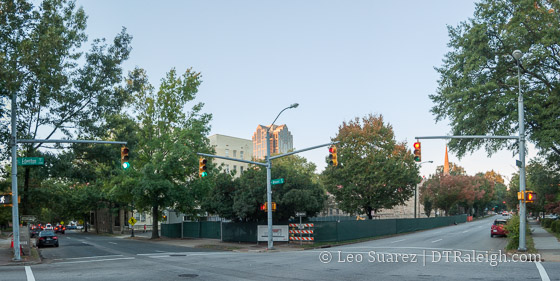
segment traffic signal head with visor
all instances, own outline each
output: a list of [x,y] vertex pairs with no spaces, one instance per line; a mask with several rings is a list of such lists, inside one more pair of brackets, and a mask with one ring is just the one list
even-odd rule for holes
[[124,170],[130,167],[129,158],[129,150],[126,146],[122,146],[124,147],[121,147],[121,164]]
[[336,146],[333,145],[329,147],[329,165],[336,166],[338,165],[337,156],[337,150]]
[[421,146],[420,142],[415,142],[413,146],[414,148],[414,159],[416,162],[420,162],[421,160]]
[[200,178],[207,176],[207,168],[206,163],[207,165],[207,160],[204,158],[200,158],[199,161],[199,177],[202,177]]

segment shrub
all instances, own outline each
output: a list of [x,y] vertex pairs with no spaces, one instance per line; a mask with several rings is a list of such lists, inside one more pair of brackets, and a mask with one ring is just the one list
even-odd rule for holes
[[551,224],[552,220],[548,218],[545,218],[541,220],[541,225],[546,228],[549,228]]
[[508,243],[506,247],[507,250],[514,250],[518,249],[519,245],[519,235],[520,237],[519,231],[520,219],[518,215],[515,215],[508,221],[505,227],[508,233],[507,232]]
[[555,220],[551,225],[551,230],[556,233],[560,233],[560,220]]

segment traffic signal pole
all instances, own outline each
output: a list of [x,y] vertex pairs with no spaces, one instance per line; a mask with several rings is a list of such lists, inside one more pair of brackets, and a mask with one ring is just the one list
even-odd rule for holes
[[[329,143],[315,146],[279,155],[271,156],[267,152],[267,158],[265,163],[259,162],[250,161],[239,159],[221,156],[203,153],[196,153],[200,156],[210,157],[227,160],[246,163],[253,164],[261,166],[265,166],[267,169],[267,209],[268,231],[268,248],[266,249],[273,250],[272,223],[272,218],[271,179],[271,160],[295,154],[310,150],[333,145],[339,143],[339,141]],[[268,131],[267,134],[268,137]]]
[[[524,109],[523,96],[521,90],[521,71],[520,73],[521,66],[520,59],[524,54],[519,50],[515,50],[512,54],[517,63],[518,81],[518,112],[519,134],[518,136],[448,136],[416,137],[416,139],[495,139],[515,139],[519,141],[519,159],[516,164],[519,168],[520,177],[519,192],[525,196],[526,186],[525,151],[525,143],[524,114]],[[519,201],[520,228],[519,244],[518,251],[526,251],[526,203],[524,199]]]

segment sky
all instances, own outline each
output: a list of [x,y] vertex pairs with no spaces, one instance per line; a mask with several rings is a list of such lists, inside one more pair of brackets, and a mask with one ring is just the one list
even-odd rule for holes
[[[328,143],[335,137],[341,123],[372,114],[383,116],[385,122],[392,126],[397,142],[406,142],[410,150],[417,136],[448,136],[452,130],[446,121],[435,122],[435,117],[430,111],[434,105],[428,95],[436,93],[439,76],[433,67],[440,67],[446,53],[450,51],[447,26],[455,26],[473,17],[475,1],[460,0],[392,1],[369,0],[365,1],[293,0],[272,1],[214,0],[200,1],[94,0],[78,0],[76,5],[83,7],[88,17],[88,39],[105,38],[110,42],[124,26],[133,37],[131,57],[124,64],[125,73],[138,66],[146,70],[152,84],[157,88],[167,72],[174,67],[180,74],[189,68],[202,74],[202,82],[195,101],[205,103],[203,111],[213,114],[210,133],[250,139],[259,124],[269,125],[283,108],[298,102],[300,107],[284,111],[275,124],[286,124],[293,136],[294,148],[301,149]],[[450,151],[449,161],[464,167],[468,175],[494,170],[503,175],[507,182],[518,169],[515,165],[517,154],[504,150],[489,157],[483,150],[459,159]],[[421,164],[421,175],[428,177],[444,162],[446,140],[422,140],[422,161],[434,161]],[[317,165],[317,173],[325,168],[329,149],[325,147],[298,154]],[[527,161],[535,152],[530,145]]]

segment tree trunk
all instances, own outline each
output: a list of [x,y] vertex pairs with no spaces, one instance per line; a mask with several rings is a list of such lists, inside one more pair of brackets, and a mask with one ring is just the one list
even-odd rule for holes
[[366,212],[367,212],[366,216],[367,215],[369,220],[372,220],[373,219],[372,212],[373,209],[370,207],[366,207]]
[[152,213],[153,219],[152,217],[153,222],[152,229],[152,235],[151,239],[155,239],[159,238],[159,228],[158,230],[159,212],[158,207],[159,206],[155,205],[152,210],[153,211]]

